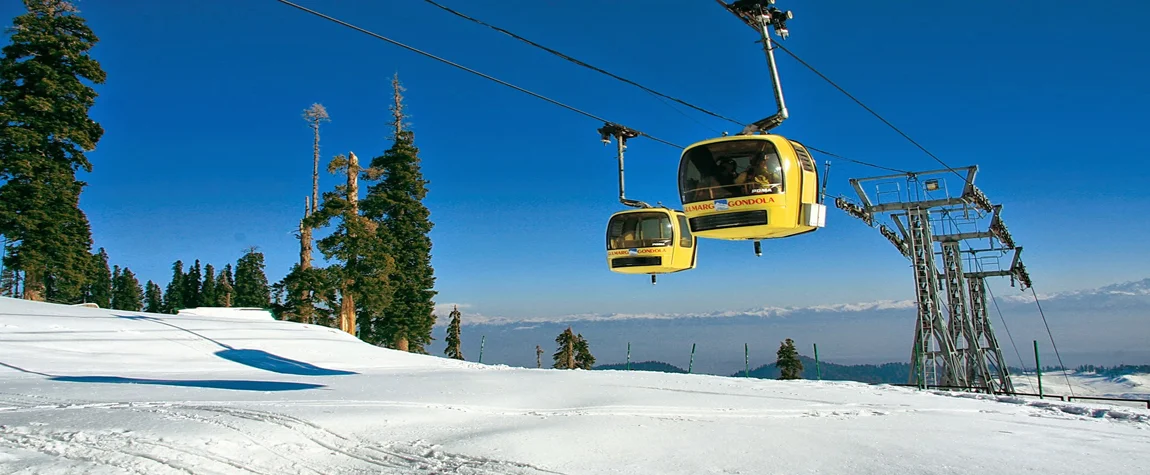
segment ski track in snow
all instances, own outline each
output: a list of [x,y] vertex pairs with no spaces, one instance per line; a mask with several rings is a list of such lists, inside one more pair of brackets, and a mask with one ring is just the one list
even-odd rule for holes
[[[901,475],[974,473],[1146,473],[1150,463],[1150,410],[1097,401],[1068,402],[835,381],[780,381],[640,372],[538,370],[472,363],[377,348],[335,330],[267,319],[156,315],[0,299],[0,474],[160,474],[314,475],[415,474],[673,473],[677,474],[842,473]],[[1146,375],[1131,375],[1120,381],[1089,381],[1094,392],[1137,391],[1147,383]]]
[[[856,404],[852,406],[815,403],[806,408],[784,409],[737,409],[615,405],[543,409],[514,409],[486,406],[373,400],[246,402],[98,402],[33,395],[0,393],[0,414],[48,415],[57,411],[125,411],[164,421],[176,421],[207,425],[237,435],[237,439],[178,440],[125,429],[79,430],[48,429],[44,423],[21,426],[0,426],[0,446],[28,450],[59,457],[92,468],[99,466],[131,474],[236,473],[266,475],[281,474],[453,473],[464,474],[527,474],[560,473],[524,464],[443,452],[425,441],[381,445],[346,436],[300,417],[250,408],[254,406],[273,406],[281,412],[289,408],[341,407],[346,408],[404,408],[458,411],[494,416],[536,417],[540,418],[584,416],[637,417],[684,422],[738,419],[803,417],[848,418],[927,412],[974,413],[974,409],[926,408],[905,409],[881,404]],[[932,391],[935,395],[982,400],[1035,409],[1031,416],[1071,419],[1102,419],[1150,428],[1150,416],[1116,408],[1091,408],[1075,404],[980,394]],[[976,412],[999,412],[984,408]]]
[[[195,446],[177,443],[170,437],[155,437],[125,429],[89,431],[62,430],[0,425],[0,446],[31,450],[77,462],[100,465],[133,474],[246,473],[263,475],[284,474],[376,474],[383,473],[428,474],[451,473],[471,475],[500,474],[550,474],[559,473],[520,463],[443,452],[434,445],[421,441],[380,445],[345,436],[303,419],[278,413],[222,405],[161,402],[126,402],[118,403],[55,400],[42,396],[1,394],[0,403],[4,414],[77,410],[129,411],[148,414],[161,419],[194,422],[228,430],[247,440],[248,446],[233,450],[213,450],[208,446],[221,443],[212,439],[198,441]],[[230,457],[221,454],[249,453],[254,445],[272,456],[263,459]],[[317,465],[315,460],[327,456],[332,463]],[[264,440],[277,440],[277,445],[269,444]]]

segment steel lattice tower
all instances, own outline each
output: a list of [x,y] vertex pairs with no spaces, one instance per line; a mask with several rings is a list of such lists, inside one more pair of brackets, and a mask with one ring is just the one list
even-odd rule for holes
[[[923,386],[985,387],[992,391],[1014,392],[1009,373],[987,314],[986,277],[1010,277],[1012,287],[1017,282],[1024,291],[1032,284],[1020,258],[1022,247],[1016,246],[1001,219],[1002,205],[994,205],[974,184],[977,166],[901,174],[849,180],[861,201],[861,206],[841,197],[835,199],[836,206],[874,228],[877,216],[886,216],[897,231],[880,222],[878,229],[910,262],[913,269],[917,304],[917,313],[911,357],[912,371],[908,383]],[[874,200],[863,188],[863,184],[874,185]],[[962,192],[951,197],[951,182]],[[1003,266],[1004,259],[1009,259],[1009,266]]]

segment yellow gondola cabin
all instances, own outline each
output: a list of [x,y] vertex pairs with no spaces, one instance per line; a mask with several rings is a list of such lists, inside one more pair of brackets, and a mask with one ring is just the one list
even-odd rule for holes
[[651,274],[653,284],[656,274],[672,273],[696,268],[697,238],[693,235],[683,212],[662,207],[650,207],[617,212],[610,218],[607,228],[607,263],[611,271],[626,274]]
[[692,233],[698,237],[728,240],[756,240],[786,237],[814,231],[825,226],[825,207],[819,195],[817,169],[808,151],[799,143],[774,134],[738,135],[701,141],[688,146],[681,155],[679,171],[679,193]]

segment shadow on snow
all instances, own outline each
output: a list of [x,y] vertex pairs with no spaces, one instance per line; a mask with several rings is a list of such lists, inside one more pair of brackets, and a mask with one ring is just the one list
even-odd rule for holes
[[132,378],[109,376],[50,376],[49,380],[58,381],[88,383],[137,384],[192,387],[247,391],[286,391],[313,389],[325,386],[319,384],[290,382],[243,380],[171,380]]
[[279,391],[302,390],[320,388],[326,386],[319,384],[274,381],[236,380],[173,380],[132,378],[112,376],[59,376],[27,369],[6,363],[0,361],[0,366],[25,373],[42,376],[53,381],[88,383],[135,384],[177,386],[249,391]]
[[283,357],[260,350],[250,349],[237,349],[191,330],[179,326],[153,317],[134,315],[116,315],[121,318],[136,320],[146,320],[186,332],[218,346],[224,349],[214,353],[217,357],[258,369],[283,374],[314,376],[333,376],[359,374],[352,371],[338,370],[323,368],[304,362]]
[[284,374],[315,376],[328,376],[358,374],[351,371],[337,370],[322,368],[311,364],[282,357],[261,350],[247,349],[224,349],[214,354],[224,359],[262,370]]

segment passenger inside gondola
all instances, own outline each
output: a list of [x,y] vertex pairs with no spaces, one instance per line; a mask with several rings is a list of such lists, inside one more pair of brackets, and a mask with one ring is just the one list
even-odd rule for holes
[[714,174],[709,176],[704,177],[701,181],[698,192],[706,195],[698,197],[701,199],[715,199],[736,196],[739,188],[736,183],[738,175],[736,162],[728,158],[721,159]]
[[783,180],[778,156],[772,153],[768,156],[760,152],[751,159],[748,169],[739,175],[734,181],[739,184],[745,185],[744,194],[751,194],[774,193],[780,191]]

